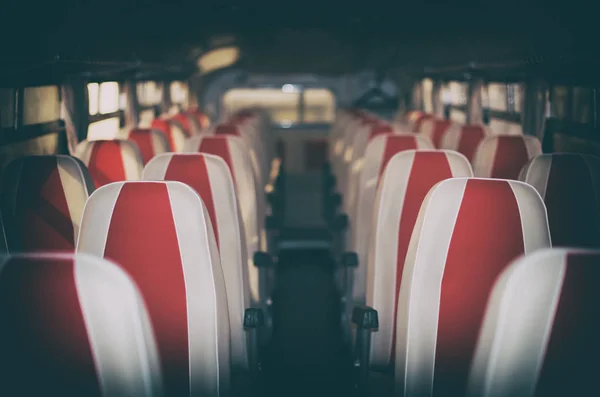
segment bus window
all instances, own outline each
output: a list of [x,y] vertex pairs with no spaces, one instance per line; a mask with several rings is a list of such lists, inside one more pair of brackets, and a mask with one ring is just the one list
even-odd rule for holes
[[0,88],[0,128],[9,128],[14,127],[14,109],[15,89],[9,88]]
[[89,83],[87,87],[88,89],[90,122],[88,128],[87,140],[106,140],[118,138],[120,134],[120,103],[119,82],[104,82],[102,83]]
[[493,83],[488,85],[488,105],[490,110],[503,111],[508,111],[507,106],[508,102],[507,97],[507,86],[504,84]]
[[486,102],[482,101],[483,106],[487,106],[489,118],[488,124],[492,132],[496,134],[500,134],[517,135],[522,134],[521,115],[523,108],[524,88],[522,84],[514,83],[507,84],[505,83],[491,82],[484,89],[488,94],[484,96]]
[[[188,86],[185,82],[181,81],[172,81],[169,86],[170,92],[170,97],[172,105],[172,108],[183,109],[181,110],[187,109],[188,105],[188,99],[189,91]],[[171,108],[170,111],[174,111]]]
[[467,123],[467,116],[466,109],[467,111],[468,88],[468,84],[464,82],[454,81],[450,81],[450,82],[442,86],[442,99],[444,104],[447,109],[448,118],[451,120],[461,124]]
[[143,81],[141,82],[137,82],[136,86],[138,102],[140,106],[139,121],[139,127],[144,128],[149,128],[156,114],[156,107],[161,104],[162,96],[162,86],[156,82],[152,81]]
[[572,121],[578,123],[584,124],[588,124],[592,122],[592,111],[591,111],[593,103],[592,98],[592,89],[587,87],[573,87]]
[[58,86],[45,86],[43,87],[28,87],[23,89],[23,99],[24,103],[23,112],[23,125],[29,125],[45,123],[55,121],[60,119],[60,96]]
[[333,121],[335,117],[335,99],[331,91],[324,89],[306,89],[304,92],[304,123],[329,123]]
[[552,91],[551,112],[552,116],[558,119],[563,120],[567,118],[568,87],[563,86],[553,86]]
[[261,88],[253,89],[245,88],[229,90],[223,97],[223,106],[227,114],[232,114],[239,110],[250,107],[261,107],[268,111],[273,123],[286,128],[293,125],[309,123],[327,123],[332,122],[335,116],[335,97],[331,91],[327,89],[310,88],[304,89],[291,84],[287,84],[279,88]]
[[433,113],[433,96],[432,98],[433,90],[433,82],[431,79],[427,78],[422,80],[423,100],[423,108],[424,112],[429,114]]

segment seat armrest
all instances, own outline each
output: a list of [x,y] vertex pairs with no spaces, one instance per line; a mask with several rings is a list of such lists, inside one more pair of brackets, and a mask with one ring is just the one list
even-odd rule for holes
[[352,322],[357,325],[355,352],[355,366],[359,372],[356,386],[360,395],[367,395],[368,393],[370,362],[371,334],[379,328],[378,317],[378,312],[374,308],[365,306],[366,307],[354,307],[352,314]]
[[338,231],[342,231],[347,229],[349,225],[349,218],[347,214],[341,213],[336,215],[332,222],[332,227],[333,229]]
[[251,330],[256,329],[262,327],[265,323],[264,314],[261,308],[246,308],[244,314],[244,321],[243,325],[245,330]]
[[378,311],[371,307],[366,306],[364,307],[354,307],[352,315],[352,322],[357,325],[359,329],[369,330],[371,331],[379,329],[378,316]]
[[358,255],[354,252],[346,252],[342,254],[341,261],[340,261],[342,266],[347,267],[354,268],[358,267],[359,263]]
[[273,257],[269,254],[265,252],[259,251],[258,251],[254,253],[253,260],[255,266],[259,268],[269,268],[273,267],[274,263]]

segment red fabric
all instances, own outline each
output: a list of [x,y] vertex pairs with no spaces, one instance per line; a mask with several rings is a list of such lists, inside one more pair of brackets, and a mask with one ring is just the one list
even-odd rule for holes
[[184,114],[183,113],[179,113],[173,116],[172,116],[170,120],[173,120],[180,124],[182,128],[185,135],[189,137],[192,133],[192,129],[191,122],[188,117]]
[[234,166],[229,148],[229,143],[227,137],[220,137],[207,137],[203,138],[198,149],[198,152],[212,154],[221,157],[227,164],[230,170],[232,177],[235,183],[236,178]]
[[186,289],[179,245],[172,213],[171,204],[166,185],[148,182],[125,184],[120,193],[113,212],[106,243],[104,256],[121,265],[132,277],[138,286],[146,303],[157,341],[162,367],[166,395],[181,396],[189,395],[189,366],[188,331]]
[[380,168],[379,173],[379,179],[382,176],[388,163],[394,155],[400,152],[407,150],[418,149],[417,145],[417,141],[415,137],[411,136],[394,135],[387,137],[384,150]]
[[219,124],[215,129],[215,135],[227,135],[240,136],[240,134],[239,130],[237,126],[233,124]]
[[494,157],[491,177],[493,178],[517,180],[522,167],[529,161],[529,157],[525,143],[522,137],[518,136],[503,136],[498,138],[496,151]]
[[524,252],[524,247],[520,213],[517,202],[511,187],[506,181],[468,180],[450,243],[442,281],[441,290],[435,363],[434,396],[464,395],[471,363],[479,331],[489,296],[496,278],[509,263]]
[[2,387],[9,395],[32,396],[101,396],[101,391],[75,282],[73,259],[38,259],[12,258],[0,274],[0,315],[2,319],[0,330],[0,362]]
[[93,147],[88,166],[89,171],[96,187],[98,188],[112,182],[125,181],[126,177],[123,160],[121,146],[119,141],[97,141],[92,143]]
[[544,199],[547,208],[549,224],[553,246],[572,247],[600,248],[600,227],[599,220],[600,216],[592,176],[585,161],[580,155],[553,155]]
[[168,121],[161,119],[154,119],[151,125],[152,129],[155,129],[160,131],[166,136],[172,151],[173,150],[176,150],[176,144],[174,140],[173,133],[171,126]]
[[416,152],[410,174],[404,198],[404,202],[400,218],[398,241],[396,280],[395,293],[394,320],[393,325],[394,327],[391,359],[393,363],[395,355],[395,338],[396,318],[399,290],[401,283],[403,270],[410,240],[422,203],[430,189],[437,183],[445,179],[452,178],[452,172],[446,154],[441,152]]
[[435,148],[440,148],[441,146],[444,135],[448,129],[451,124],[451,120],[435,120],[433,124],[432,137],[432,142]]
[[393,133],[393,129],[390,125],[386,124],[376,124],[371,130],[369,134],[369,141],[373,139],[378,136],[385,134],[389,134]]
[[[60,176],[56,157],[48,156],[30,157],[23,161],[21,172],[15,176],[16,197],[10,197],[4,204],[8,210],[5,214],[9,249],[16,252],[47,251],[66,251],[73,252],[75,248],[75,239],[73,223],[69,210],[67,199]],[[13,205],[15,217],[11,217]],[[10,231],[17,232],[14,236]]]
[[597,390],[598,367],[596,363],[600,354],[600,340],[598,336],[600,329],[600,291],[597,284],[600,279],[600,254],[572,254],[567,257],[568,262],[551,332],[535,395],[540,396],[579,396],[590,395],[590,391]]
[[216,213],[212,189],[207,167],[205,156],[173,155],[170,161],[165,176],[165,180],[178,181],[186,184],[195,189],[202,199],[208,211],[212,224],[218,247],[219,245],[219,230]]
[[476,150],[478,146],[485,136],[485,132],[483,127],[475,125],[466,125],[461,128],[460,138],[459,141],[457,151],[462,154],[471,162],[473,159]]
[[150,129],[132,129],[129,134],[128,139],[136,143],[140,151],[144,164],[148,163],[155,155],[155,150],[153,144],[152,138],[152,134]]
[[426,120],[432,119],[434,116],[430,114],[426,114],[422,113],[417,115],[417,118],[415,122],[413,127],[413,131],[418,133],[420,130],[422,123]]

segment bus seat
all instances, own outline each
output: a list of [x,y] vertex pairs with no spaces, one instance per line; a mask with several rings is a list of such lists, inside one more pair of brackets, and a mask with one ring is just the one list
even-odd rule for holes
[[600,350],[598,335],[600,320],[598,281],[600,277],[600,251],[561,248],[541,250],[519,259],[506,269],[495,285],[491,298],[488,303],[482,331],[479,338],[469,379],[468,395],[473,397],[512,396],[587,395],[597,388],[597,361]]
[[139,180],[143,166],[143,161],[139,149],[133,141],[123,140],[86,141],[81,142],[76,149],[75,155],[87,166],[96,187],[100,187],[110,183],[131,180]]
[[251,362],[256,361],[256,347],[252,346],[248,334],[244,331],[243,322],[245,309],[250,307],[250,293],[248,277],[248,268],[254,265],[248,261],[243,227],[232,177],[228,167],[224,160],[217,156],[201,153],[182,153],[180,154],[163,154],[156,157],[147,164],[143,173],[143,180],[153,180],[178,181],[186,184],[195,189],[203,200],[211,220],[220,254],[228,300],[231,335],[231,348],[232,368],[234,372],[250,370]]
[[138,286],[147,305],[151,322],[157,341],[166,395],[189,396],[205,395],[210,396],[228,395],[230,384],[230,331],[226,292],[217,246],[208,213],[200,197],[191,187],[179,182],[150,182],[138,181],[114,183],[98,189],[91,195],[85,208],[77,251],[112,260],[129,273]]
[[[186,143],[186,152],[211,154],[222,158],[228,165],[235,185],[242,218],[244,224],[248,258],[253,258],[255,252],[267,250],[266,243],[264,195],[258,193],[256,179],[250,159],[242,138],[224,135],[218,136],[193,136]],[[267,292],[259,283],[259,270],[255,267],[249,267],[249,273],[251,296],[253,305],[266,301]]]
[[464,126],[455,125],[454,127],[447,130],[441,142],[441,148],[456,151],[463,154],[471,163],[475,153],[479,145],[484,138],[490,134],[487,128],[482,125],[462,125]]
[[429,118],[422,121],[420,128],[418,132],[422,135],[430,139],[435,148],[441,148],[443,140],[448,131],[459,126],[454,123],[450,120],[431,118]]
[[519,179],[534,186],[543,198],[547,208],[553,246],[565,247],[600,248],[600,159],[589,155],[562,153],[536,155],[523,169]]
[[65,155],[36,155],[22,157],[14,160],[7,166],[2,179],[0,213],[4,229],[7,252],[67,251],[74,252],[81,222],[84,206],[89,195],[95,188],[86,167],[79,159]]
[[176,152],[182,152],[184,147],[186,136],[179,124],[163,119],[154,119],[151,124],[151,128],[159,131],[163,133],[167,138],[171,151]]
[[88,255],[38,253],[8,256],[0,260],[0,312],[3,322],[0,332],[0,368],[0,385],[7,395],[122,396],[126,397],[149,396],[162,396],[162,385],[158,354],[146,307],[135,284],[128,275],[116,265],[100,258]]
[[189,137],[196,134],[196,132],[194,129],[194,125],[192,124],[191,117],[183,113],[177,113],[169,118],[168,121],[179,126],[186,137]]
[[427,395],[463,395],[466,390],[469,371],[486,306],[494,281],[514,258],[551,246],[545,207],[538,193],[530,185],[517,181],[471,178],[455,178],[440,182],[430,190],[424,201],[418,216],[408,249],[398,299],[395,348],[395,389],[408,397]]
[[537,138],[530,136],[508,135],[496,135],[485,138],[480,144],[475,152],[473,163],[474,172],[476,177],[517,180],[522,167],[533,157],[542,153],[541,148],[541,144]]
[[166,136],[161,132],[157,130],[151,129],[133,128],[129,133],[127,139],[134,142],[137,145],[143,160],[143,164],[147,164],[155,155],[171,151]]
[[386,135],[377,137],[368,145],[364,161],[364,165],[360,175],[358,185],[353,192],[356,196],[356,205],[350,209],[350,237],[346,246],[357,253],[359,263],[353,278],[352,301],[364,303],[367,274],[367,254],[369,242],[369,237],[364,236],[371,236],[371,229],[373,218],[373,210],[377,188],[385,169],[392,158],[398,153],[409,150],[432,150],[433,146],[427,138],[419,136],[414,135]]
[[379,331],[373,335],[370,361],[372,368],[387,370],[393,365],[393,350],[397,301],[405,262],[411,237],[422,203],[430,189],[442,180],[460,177],[472,177],[473,173],[470,164],[463,155],[453,151],[431,150],[411,150],[396,154],[390,161],[381,181],[377,196],[372,203],[374,220],[368,222],[374,225],[373,230],[360,228],[365,231],[356,235],[369,243],[368,254],[364,256],[366,270],[366,304],[379,312]]

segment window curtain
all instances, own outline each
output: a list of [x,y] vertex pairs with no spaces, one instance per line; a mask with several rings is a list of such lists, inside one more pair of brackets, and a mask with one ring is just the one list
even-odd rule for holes
[[62,113],[65,124],[66,134],[69,153],[74,154],[77,144],[86,139],[89,120],[89,102],[87,86],[87,82],[82,78],[72,78],[61,84],[62,108]]
[[125,120],[127,128],[133,128],[139,125],[139,107],[136,88],[136,82],[132,81],[129,81],[124,84],[124,90],[126,98]]
[[479,79],[472,82],[469,86],[468,109],[468,122],[471,124],[483,124],[484,122],[483,112],[482,95],[482,90],[484,86],[484,81]]
[[527,135],[536,136],[542,142],[545,128],[547,101],[548,103],[548,93],[549,87],[543,80],[535,79],[526,83],[525,88],[524,102],[523,106],[522,121],[523,133]]
[[444,105],[442,95],[443,83],[439,81],[435,81],[433,86],[432,93],[433,113],[436,118],[444,119]]

